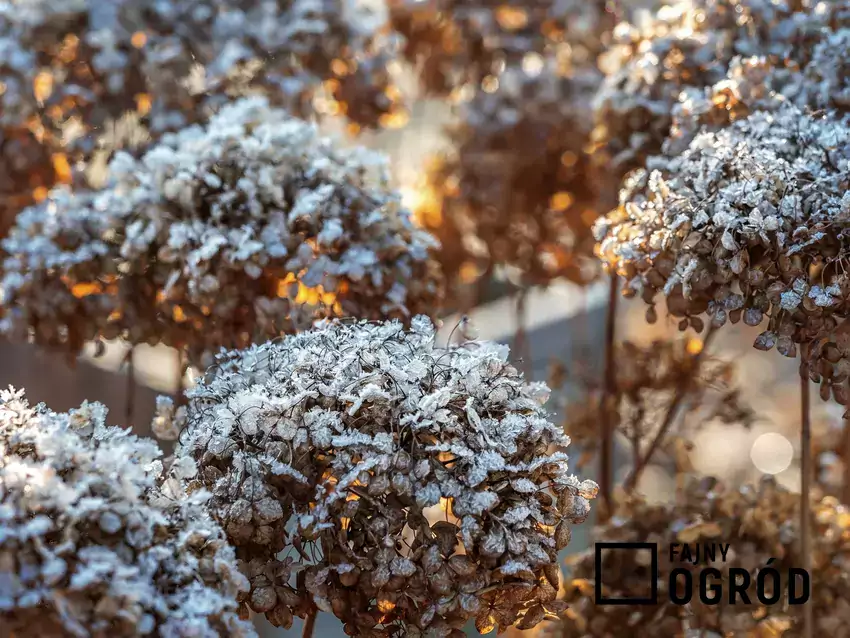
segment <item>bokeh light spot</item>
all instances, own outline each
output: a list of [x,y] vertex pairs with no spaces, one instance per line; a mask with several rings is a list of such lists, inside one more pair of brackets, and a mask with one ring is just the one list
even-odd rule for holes
[[784,471],[790,466],[794,452],[793,447],[789,440],[779,433],[770,432],[761,435],[753,443],[750,454],[752,462],[758,470],[766,474],[777,474]]

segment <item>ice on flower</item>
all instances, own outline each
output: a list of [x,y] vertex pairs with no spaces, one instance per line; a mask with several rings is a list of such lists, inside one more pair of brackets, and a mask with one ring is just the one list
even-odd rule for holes
[[[769,316],[768,332],[781,338],[760,338],[755,346],[765,350],[775,343],[785,356],[796,356],[795,343],[814,343],[810,359],[812,380],[824,382],[826,395],[847,376],[832,366],[847,355],[835,342],[833,332],[849,313],[850,280],[840,266],[850,222],[844,208],[850,147],[850,121],[835,114],[811,114],[786,101],[767,111],[758,111],[717,130],[703,129],[679,155],[654,157],[651,165],[663,175],[664,189],[642,168],[631,173],[620,194],[621,205],[597,225],[600,257],[626,275],[628,286],[650,304],[663,292],[670,314],[681,319],[681,328],[703,325],[699,315],[706,314],[715,326],[741,320],[756,326]],[[647,238],[655,236],[662,238],[654,246]],[[681,223],[682,214],[692,221]]]
[[[0,517],[0,627],[19,635],[87,637],[101,635],[121,637],[160,636],[216,638],[223,635],[248,638],[256,635],[250,623],[240,620],[237,597],[246,592],[248,583],[237,568],[234,554],[221,529],[205,512],[202,498],[177,494],[167,495],[162,491],[158,445],[105,423],[106,411],[100,404],[86,404],[67,413],[54,413],[42,406],[30,407],[21,391],[0,391],[0,494],[4,494]],[[176,476],[185,479],[194,475],[194,461],[186,457],[175,462]]]
[[[439,278],[428,252],[435,246],[431,237],[415,227],[408,212],[399,206],[399,195],[390,188],[383,158],[364,149],[345,149],[320,136],[314,126],[271,107],[264,98],[246,98],[221,109],[204,127],[192,127],[165,139],[138,160],[120,152],[112,163],[112,181],[102,192],[55,191],[45,204],[24,211],[3,246],[9,255],[0,287],[8,313],[2,327],[4,333],[75,354],[87,339],[122,337],[134,343],[163,343],[188,350],[193,363],[203,363],[222,347],[239,347],[308,325],[315,317],[349,315],[366,318],[403,317],[434,308],[440,293]],[[321,206],[313,197],[321,191]]]
[[[487,601],[512,625],[540,601],[554,601],[557,593],[555,531],[585,519],[595,492],[593,481],[581,482],[567,472],[566,455],[556,451],[569,441],[549,420],[537,397],[540,388],[527,385],[498,349],[477,341],[446,347],[437,346],[434,326],[422,316],[414,318],[408,331],[401,322],[331,321],[279,341],[221,354],[203,381],[190,391],[185,430],[177,454],[197,460],[199,482],[213,493],[210,507],[249,570],[251,607],[282,627],[308,612],[310,603],[331,611],[360,633],[373,630],[376,622],[406,634],[462,626],[478,614],[472,600],[489,591]],[[289,576],[296,571],[306,572],[301,585]],[[430,602],[437,598],[447,601],[436,610]],[[510,568],[520,560],[523,570]],[[503,388],[501,395],[486,389]]]

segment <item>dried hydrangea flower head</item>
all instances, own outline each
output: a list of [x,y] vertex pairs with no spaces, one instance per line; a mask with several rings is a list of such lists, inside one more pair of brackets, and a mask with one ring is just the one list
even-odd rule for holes
[[[753,581],[771,557],[775,559],[769,566],[780,572],[782,584],[788,581],[788,569],[803,565],[799,549],[799,496],[777,485],[773,479],[765,479],[756,486],[728,487],[711,478],[691,481],[678,504],[650,505],[637,496],[622,500],[617,515],[596,532],[600,542],[654,542],[665,551],[659,551],[658,605],[595,606],[594,601],[594,552],[579,554],[569,569],[565,600],[570,609],[561,626],[550,634],[568,638],[619,636],[625,631],[639,635],[650,633],[661,636],[682,635],[685,621],[691,630],[703,630],[705,636],[802,636],[802,605],[788,605],[784,599],[773,605],[759,607],[758,613],[749,605],[703,605],[695,594],[685,615],[681,606],[670,603],[668,586],[670,571],[675,568],[690,569],[696,586],[699,571],[710,565],[720,570],[724,595],[728,596],[730,566],[749,570]],[[813,499],[813,552],[815,559],[810,604],[814,604],[815,629],[823,632],[844,631],[848,609],[841,600],[850,580],[846,566],[850,557],[850,545],[847,532],[850,512],[833,497]],[[603,580],[608,598],[649,596],[649,566],[640,552],[603,552]],[[721,540],[729,545],[727,560],[696,564],[670,561],[670,543],[709,543]],[[753,584],[749,596],[756,603]]]
[[[613,390],[610,394],[614,428],[631,443],[635,454],[639,455],[646,442],[656,435],[668,412],[681,404],[685,407],[676,427],[660,442],[661,448],[673,446],[697,428],[711,421],[748,426],[756,419],[753,412],[740,397],[740,390],[735,380],[735,365],[730,361],[702,354],[702,341],[696,338],[684,338],[673,340],[656,340],[644,346],[626,341],[617,347],[615,359],[618,363],[615,373]],[[599,445],[599,425],[600,403],[603,397],[602,389],[588,383],[587,400],[565,404],[564,428],[573,442],[583,450],[579,467],[591,459]],[[683,380],[689,380],[687,387],[683,387]]]
[[510,0],[498,3],[479,0],[390,0],[390,21],[394,30],[404,36],[403,56],[417,66],[421,83],[426,92],[438,95],[448,95],[465,86],[475,87],[490,82],[506,67],[514,67],[545,53],[560,50],[584,64],[593,62],[603,46],[603,37],[613,25],[613,13],[606,10],[606,2],[598,0],[583,2],[576,0]]
[[585,148],[591,128],[589,104],[599,76],[595,71],[573,68],[568,60],[550,54],[522,66],[508,67],[498,75],[497,89],[477,91],[469,101],[457,104],[457,121],[447,129],[453,148],[441,158],[428,177],[433,199],[426,199],[418,216],[447,249],[439,255],[448,279],[469,279],[468,273],[491,272],[494,267],[507,266],[518,269],[527,285],[543,284],[563,275],[576,282],[585,282],[595,270],[591,261],[593,240],[590,228],[598,213],[600,177]]
[[[513,2],[497,6],[449,2],[415,3],[408,27],[432,18],[435,24],[459,34],[477,25],[462,45],[444,43],[443,57],[417,52],[424,57],[426,84],[433,64],[446,63],[450,69],[468,55],[476,56],[476,65],[462,64],[463,72],[445,72],[456,95],[455,120],[446,131],[453,148],[435,159],[420,187],[425,195],[417,213],[421,222],[439,237],[442,247],[439,258],[450,281],[457,285],[487,280],[495,268],[507,268],[525,285],[544,284],[561,276],[582,284],[596,274],[590,227],[601,209],[609,209],[615,202],[600,202],[600,196],[614,190],[604,186],[605,176],[594,163],[587,150],[592,124],[590,104],[601,78],[595,63],[603,41],[614,24],[613,16],[601,2]],[[411,35],[408,45],[429,48],[434,44]]]
[[6,316],[0,326],[2,332],[76,354],[87,339],[123,337],[133,343],[161,343],[188,350],[191,363],[203,363],[203,355],[227,347],[241,347],[305,325],[315,316],[408,317],[415,312],[434,311],[441,287],[429,252],[434,240],[414,226],[397,193],[389,187],[384,157],[360,147],[340,148],[317,133],[315,127],[269,106],[263,98],[244,98],[221,110],[205,127],[192,127],[164,139],[138,160],[121,152],[110,164],[112,183],[103,191],[83,193],[55,192],[45,204],[24,211],[3,246],[8,254],[2,288]]
[[[240,620],[236,598],[248,585],[221,528],[207,516],[202,493],[186,498],[158,486],[162,469],[161,452],[153,441],[138,438],[127,431],[105,425],[106,410],[102,405],[86,403],[68,413],[54,413],[41,406],[31,409],[21,391],[0,391],[0,630],[19,635],[89,638],[159,636],[215,638],[223,635],[248,638],[256,635],[250,623]],[[179,462],[181,473],[173,479],[195,472],[189,459]]]
[[840,95],[850,87],[850,79],[839,64],[830,68],[822,66],[830,56],[844,58],[846,53],[832,48],[844,42],[839,34],[850,25],[850,3],[840,0],[776,3],[765,0],[678,0],[661,8],[644,24],[621,24],[614,30],[614,44],[604,56],[601,65],[607,76],[597,97],[595,141],[619,174],[643,165],[647,157],[656,154],[669,134],[673,112],[682,91],[699,93],[725,79],[730,62],[736,57],[764,56],[775,74],[776,88],[797,83],[804,77],[805,87],[789,90],[789,94],[800,107],[831,108],[842,105]]
[[267,95],[275,104],[302,115],[312,113],[312,97],[324,93],[325,110],[346,114],[355,126],[375,126],[399,109],[399,96],[385,67],[390,50],[381,42],[374,16],[348,0],[274,0],[270,2],[190,0],[163,2],[156,0],[5,0],[0,3],[0,83],[4,88],[0,102],[0,174],[16,174],[24,178],[1,186],[1,193],[28,205],[32,190],[67,181],[75,159],[88,158],[107,124],[131,112],[154,137],[205,119],[212,111],[234,97],[257,92]]
[[596,223],[599,255],[625,277],[627,293],[641,296],[652,307],[659,293],[665,295],[669,313],[692,324],[705,312],[716,327],[729,320],[755,326],[768,319],[767,330],[759,336],[754,346],[764,350],[776,346],[785,356],[795,356],[797,343],[809,343],[833,335],[839,342],[828,347],[824,339],[812,353],[813,379],[838,388],[847,377],[846,338],[833,334],[839,322],[846,317],[849,281],[844,272],[842,245],[850,217],[850,128],[845,121],[808,115],[788,103],[773,113],[757,112],[717,132],[702,132],[680,156],[651,158],[647,170],[633,171],[621,192],[621,206]]
[[[381,323],[329,321],[307,332],[220,356],[203,381],[190,391],[179,455],[191,455],[199,465],[198,482],[214,492],[210,506],[247,566],[252,588],[247,604],[276,624],[288,626],[293,616],[306,614],[312,605],[338,615],[349,635],[462,636],[461,628],[472,617],[480,629],[513,625],[530,628],[561,607],[555,600],[558,584],[557,553],[569,542],[571,525],[585,519],[597,488],[592,481],[581,482],[568,473],[564,448],[569,441],[549,420],[541,405],[546,387],[527,384],[507,360],[507,348],[483,341],[445,348],[437,345],[434,326],[422,315],[406,330],[398,320]],[[291,549],[286,560],[276,558],[284,548]]]

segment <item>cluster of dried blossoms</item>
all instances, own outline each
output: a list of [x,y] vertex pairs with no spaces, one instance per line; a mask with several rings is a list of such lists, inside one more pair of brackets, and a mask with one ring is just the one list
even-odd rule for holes
[[702,131],[682,154],[672,157],[656,157],[629,176],[620,195],[620,206],[595,225],[601,257],[625,278],[627,291],[653,306],[659,292],[665,296],[669,313],[692,322],[705,312],[716,328],[729,320],[755,326],[768,319],[767,330],[760,334],[754,346],[764,350],[775,347],[785,356],[795,356],[798,343],[816,343],[811,355],[813,381],[822,381],[827,395],[832,387],[839,402],[847,400],[841,389],[850,369],[847,338],[836,327],[846,315],[850,280],[845,273],[844,238],[850,227],[850,128],[845,121],[806,114],[788,103],[772,112],[757,112],[716,132]]
[[[169,491],[161,479],[160,450],[153,441],[140,439],[124,430],[104,425],[106,410],[100,404],[86,404],[68,413],[52,413],[42,406],[31,409],[21,391],[0,391],[0,634],[9,635],[100,637],[170,636],[179,637],[256,636],[251,625],[239,618],[236,596],[248,587],[222,529],[207,515],[200,493],[191,497]],[[194,473],[189,459],[180,461],[182,475]]]
[[602,77],[594,65],[605,35],[615,23],[604,2],[559,1],[490,3],[447,0],[408,2],[403,0],[392,5],[393,25],[406,36],[405,56],[419,64],[426,91],[456,97],[456,121],[447,130],[453,149],[437,159],[420,187],[426,195],[418,217],[439,238],[443,247],[440,258],[449,279],[458,285],[488,276],[494,268],[506,266],[521,274],[523,285],[545,283],[561,275],[582,283],[594,269],[587,257],[592,251],[591,223],[597,217],[601,177],[586,150],[592,123],[590,112],[591,97]]
[[375,126],[399,109],[398,94],[386,69],[388,48],[382,45],[374,17],[348,0],[274,0],[270,2],[190,0],[163,3],[156,0],[48,0],[37,2],[6,0],[0,3],[0,171],[0,191],[8,216],[58,181],[68,181],[73,159],[88,158],[105,126],[130,111],[154,137],[202,120],[230,98],[260,91],[279,105],[299,114],[311,114],[313,97],[321,93],[325,112],[346,114],[354,126]]
[[454,148],[443,156],[428,180],[439,186],[435,190],[439,212],[435,217],[419,213],[422,220],[445,246],[461,246],[461,253],[442,260],[449,278],[458,277],[462,280],[500,266],[510,266],[522,273],[524,285],[544,284],[561,275],[580,282],[589,278],[588,258],[592,253],[591,225],[597,216],[598,176],[584,148],[590,128],[589,105],[595,82],[594,75],[574,76],[568,62],[553,55],[538,58],[539,67],[532,71],[511,66],[498,75],[494,91],[481,90],[457,106],[457,121],[448,129]]
[[656,340],[644,346],[627,341],[618,346],[615,356],[617,365],[613,389],[606,394],[600,389],[589,385],[586,399],[581,402],[571,402],[565,406],[564,428],[572,440],[582,451],[579,467],[592,458],[599,447],[599,418],[603,397],[607,397],[614,430],[630,442],[635,464],[641,457],[646,443],[658,433],[668,419],[675,417],[678,423],[669,429],[660,442],[660,449],[675,448],[676,441],[683,441],[691,428],[712,420],[750,426],[755,416],[740,398],[740,390],[734,380],[735,364],[722,359],[701,354],[702,343],[699,339]]
[[846,108],[850,77],[845,69],[847,30],[850,25],[850,4],[844,0],[808,0],[779,4],[768,0],[678,0],[662,8],[644,24],[621,24],[615,29],[612,47],[601,59],[606,78],[596,98],[594,143],[612,171],[620,174],[644,165],[649,157],[659,152],[670,134],[676,109],[694,99],[705,103],[704,111],[716,111],[724,120],[741,116],[740,96],[734,95],[730,68],[753,56],[766,67],[760,90],[768,94],[776,90],[802,108]]
[[498,3],[479,0],[389,0],[390,24],[395,31],[404,37],[402,55],[416,66],[422,87],[428,94],[449,95],[469,87],[474,89],[491,84],[505,68],[517,67],[525,61],[534,64],[544,52],[558,49],[584,64],[593,61],[602,47],[602,36],[610,27],[611,16],[606,14],[606,3],[598,0],[544,0],[533,2],[514,0]]
[[[730,566],[748,570],[754,583],[759,570],[769,565],[780,573],[782,584],[788,581],[788,569],[801,566],[798,525],[799,496],[780,487],[771,479],[736,489],[707,478],[689,483],[677,504],[651,505],[634,496],[620,504],[619,515],[597,531],[599,541],[658,543],[658,605],[649,606],[595,606],[594,601],[594,552],[577,556],[567,577],[565,601],[570,605],[563,623],[554,634],[567,638],[617,636],[625,632],[664,636],[687,635],[686,630],[712,638],[727,636],[781,636],[790,638],[802,635],[802,607],[780,602],[772,606],[703,605],[696,595],[686,610],[669,601],[669,573],[676,567],[698,572],[708,566],[720,569],[723,589],[728,597]],[[833,498],[827,496],[813,503],[814,583],[809,604],[813,604],[817,631],[841,634],[850,618],[850,609],[842,600],[850,579],[847,568],[850,563],[850,542],[848,536],[850,512]],[[650,579],[649,562],[640,552],[621,552],[603,551],[603,581],[608,598],[649,596]],[[727,560],[704,563],[671,562],[667,549],[671,543],[702,543],[719,541],[729,545]]]
[[270,107],[263,97],[244,98],[220,110],[205,127],[191,127],[163,139],[139,160],[120,152],[110,164],[111,182],[103,191],[73,193],[58,189],[44,204],[24,210],[3,246],[8,255],[1,287],[6,314],[0,327],[5,334],[76,354],[88,339],[121,337],[133,343],[162,343],[189,351],[190,362],[204,364],[205,356],[224,348],[242,347],[302,327],[316,316],[351,315],[366,318],[401,317],[434,310],[440,291],[439,276],[429,254],[435,242],[414,225],[395,191],[389,188],[384,157],[359,147],[342,149],[317,133],[315,127]]
[[[571,524],[585,520],[597,486],[568,474],[564,449],[569,441],[544,413],[545,386],[527,384],[507,360],[507,348],[482,341],[438,348],[432,322],[419,315],[408,331],[397,320],[383,323],[333,321],[276,342],[220,355],[205,379],[189,392],[189,404],[175,415],[183,430],[178,454],[192,457],[200,467],[196,481],[186,489],[203,486],[213,492],[210,509],[225,529],[252,582],[246,605],[284,627],[316,606],[341,618],[349,635],[463,636],[461,628],[472,617],[481,631],[515,624],[528,629],[559,610],[557,552],[569,543]],[[175,416],[168,405],[161,429]]]

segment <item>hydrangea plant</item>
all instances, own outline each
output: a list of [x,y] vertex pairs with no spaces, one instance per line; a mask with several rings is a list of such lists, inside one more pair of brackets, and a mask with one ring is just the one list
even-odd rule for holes
[[153,441],[141,439],[119,428],[105,426],[106,410],[102,405],[87,403],[67,413],[53,413],[43,406],[30,407],[22,391],[0,391],[0,631],[29,636],[118,637],[167,636],[177,638],[254,637],[253,626],[240,619],[236,597],[249,587],[222,530],[205,512],[203,491],[186,498],[178,480],[196,471],[189,458],[180,460],[170,481],[162,482],[161,452]]
[[0,327],[3,333],[76,354],[87,339],[121,337],[133,343],[162,343],[188,351],[192,364],[205,363],[204,356],[223,347],[240,347],[306,326],[315,316],[404,317],[423,311],[433,312],[440,293],[439,277],[429,252],[436,245],[429,235],[414,226],[397,193],[389,187],[384,157],[360,147],[342,148],[318,134],[315,127],[270,106],[264,98],[245,98],[222,109],[204,127],[196,126],[166,137],[139,159],[120,152],[110,164],[111,182],[104,190],[80,192],[57,189],[46,202],[23,212],[3,246],[8,255],[0,288],[6,313]]
[[462,636],[461,628],[472,617],[481,631],[513,625],[529,629],[564,607],[556,600],[558,585],[557,552],[569,543],[571,525],[585,519],[597,488],[593,481],[580,481],[568,473],[564,449],[570,441],[550,422],[541,404],[548,391],[540,384],[527,384],[507,360],[507,348],[486,342],[438,347],[433,324],[421,315],[406,329],[398,320],[380,323],[331,321],[282,340],[220,355],[204,380],[188,392],[189,404],[175,412],[164,404],[161,430],[175,417],[183,434],[177,454],[195,459],[200,471],[188,490],[203,486],[214,492],[209,506],[247,566],[252,589],[246,603],[278,625],[289,626],[294,615],[307,616],[316,608],[338,615],[350,635]]
[[[620,634],[626,628],[634,634],[654,633],[661,636],[688,635],[717,638],[729,635],[803,637],[802,605],[789,605],[784,596],[775,604],[761,607],[754,613],[755,605],[703,604],[695,594],[686,614],[670,600],[670,571],[679,567],[690,571],[695,586],[707,565],[719,569],[719,576],[707,582],[720,585],[726,597],[731,583],[730,568],[746,569],[755,583],[759,571],[769,566],[777,572],[783,585],[788,582],[790,568],[798,568],[802,562],[799,541],[799,496],[778,485],[773,478],[764,478],[759,484],[734,487],[709,477],[690,480],[677,503],[652,504],[634,495],[622,500],[618,516],[596,532],[598,540],[608,542],[650,542],[667,549],[673,544],[714,543],[720,539],[728,547],[725,560],[693,563],[670,560],[670,551],[658,551],[657,606],[602,606],[594,603],[595,561],[593,552],[584,552],[571,558],[565,585],[570,617],[559,627],[553,626],[547,636],[566,638],[594,638]],[[812,573],[811,604],[815,607],[816,632],[840,633],[844,630],[848,609],[842,598],[850,577],[846,569],[850,554],[847,532],[848,510],[831,497],[822,497],[813,504],[815,562]],[[650,595],[651,572],[641,552],[603,552],[602,570],[606,598],[638,598]],[[765,579],[768,588],[777,580]]]
[[763,56],[769,61],[770,71],[764,79],[772,89],[784,92],[802,108],[834,108],[842,105],[841,95],[850,85],[841,65],[827,66],[825,56],[840,55],[833,47],[841,41],[840,33],[850,25],[850,5],[844,0],[805,0],[801,2],[774,2],[767,0],[677,0],[663,6],[643,23],[621,23],[614,31],[614,42],[603,58],[601,65],[607,76],[596,98],[596,127],[594,139],[614,169],[621,174],[642,166],[648,157],[657,154],[670,132],[673,113],[682,94],[700,93],[725,79],[730,66],[737,57]]
[[156,0],[3,0],[0,4],[0,173],[15,175],[15,180],[0,179],[3,207],[12,213],[42,195],[54,182],[68,182],[78,167],[77,160],[88,160],[100,141],[109,146],[128,144],[126,131],[119,134],[109,124],[130,114],[140,128],[155,137],[204,120],[226,102],[241,95],[262,93],[279,106],[303,116],[314,113],[314,98],[320,96],[324,112],[345,114],[355,127],[378,125],[402,108],[387,67],[392,51],[382,41],[376,17],[352,0],[274,0],[270,2],[190,0],[163,2]]
[[848,374],[844,357],[845,339],[827,349],[837,325],[847,314],[848,281],[841,264],[843,260],[842,244],[850,208],[847,184],[850,167],[850,128],[845,121],[806,114],[788,103],[775,112],[758,112],[721,130],[698,134],[685,152],[678,156],[651,158],[646,170],[637,170],[627,179],[618,208],[596,224],[600,256],[625,276],[629,292],[654,305],[658,293],[664,294],[670,313],[691,322],[705,312],[716,327],[729,320],[755,326],[768,319],[767,329],[754,344],[761,349],[777,348],[787,356],[796,356],[796,343],[820,343],[812,354],[816,372],[823,375],[827,390],[834,384],[837,400],[847,401],[839,387]]

